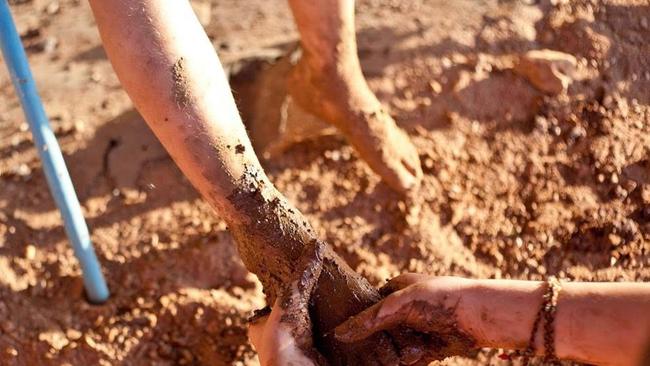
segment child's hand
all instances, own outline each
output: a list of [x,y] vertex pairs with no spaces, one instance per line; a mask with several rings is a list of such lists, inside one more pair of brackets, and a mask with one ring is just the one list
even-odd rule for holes
[[457,306],[461,299],[463,291],[469,280],[456,277],[439,277],[416,274],[403,274],[391,280],[382,288],[382,292],[391,293],[385,299],[339,325],[335,330],[335,334],[338,339],[345,342],[354,342],[365,338],[378,331],[390,329],[400,326],[405,326],[424,333],[436,333],[444,336],[453,333],[465,333],[458,321]]
[[311,322],[308,308],[311,295],[320,275],[322,267],[322,253],[324,246],[319,243],[315,243],[313,248],[306,250],[301,261],[297,264],[296,278],[283,292],[276,300],[270,315],[259,318],[251,322],[249,326],[249,339],[257,351],[262,366],[290,365],[303,365],[307,366],[326,365],[325,358],[314,349],[312,342]]
[[[249,324],[248,336],[251,343],[257,351],[261,366],[290,365],[303,365],[310,366],[317,365],[317,361],[306,354],[314,352],[310,349],[304,350],[305,346],[300,339],[296,337],[295,324],[288,323],[286,320],[286,311],[278,304],[278,300],[271,311],[270,315],[260,318]],[[311,332],[305,336],[311,338]]]

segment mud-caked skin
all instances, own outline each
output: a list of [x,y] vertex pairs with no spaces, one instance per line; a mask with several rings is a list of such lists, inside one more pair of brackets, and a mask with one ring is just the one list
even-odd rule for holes
[[[325,334],[350,316],[361,311],[380,299],[378,292],[364,279],[357,274],[334,253],[329,246],[317,240],[314,231],[297,209],[293,208],[257,171],[248,170],[242,179],[241,188],[234,191],[228,198],[245,219],[236,225],[231,225],[230,229],[236,240],[241,257],[248,269],[257,275],[262,283],[269,303],[274,303],[288,283],[292,283],[300,262],[304,262],[306,257],[314,255],[313,247],[322,247],[322,260],[314,263],[322,267],[317,277],[317,284],[309,299],[313,334]],[[348,344],[339,343],[332,337],[321,337],[315,336],[316,346],[329,360],[333,364],[353,364],[352,356],[358,357],[361,353],[357,349],[371,345],[383,336],[378,336],[363,342]],[[383,364],[378,362],[371,363],[373,356],[364,356],[365,360],[355,359],[356,364]],[[393,352],[391,359],[397,359]]]
[[[378,331],[393,329],[409,332],[405,338],[411,340],[409,345],[400,345],[401,352],[400,364],[425,365],[432,360],[440,360],[453,355],[470,355],[476,352],[477,342],[459,323],[458,308],[462,298],[460,294],[462,287],[455,284],[455,279],[442,277],[438,280],[424,281],[428,276],[413,274],[407,274],[394,278],[381,288],[380,293],[384,298],[381,303],[376,304],[338,326],[335,330],[336,339],[349,342],[360,340]],[[439,296],[422,296],[432,289],[443,290]],[[413,347],[418,342],[422,342],[420,347]]]
[[[324,356],[331,365],[378,365],[417,364],[441,358],[441,352],[447,345],[446,340],[432,336],[426,336],[412,331],[399,329],[378,333],[358,342],[346,343],[338,341],[334,336],[333,329],[345,320],[367,308],[381,299],[379,292],[362,277],[354,271],[325,243],[317,239],[314,231],[299,211],[287,202],[285,198],[274,189],[263,174],[253,169],[247,169],[238,188],[227,198],[242,216],[237,224],[229,226],[236,240],[240,254],[247,268],[258,276],[263,285],[269,303],[273,305],[279,297],[287,315],[301,319],[287,319],[287,323],[293,324],[297,337],[303,338],[311,330],[314,348]],[[305,298],[287,295],[287,284],[294,284],[303,290],[296,292]],[[309,302],[309,318],[297,310],[304,300]],[[304,343],[305,348],[311,348],[311,343]]]
[[[284,286],[275,303],[279,308],[280,314],[279,321],[284,329],[288,328],[288,332],[296,347],[290,352],[283,352],[278,355],[282,358],[273,360],[270,364],[302,364],[307,358],[317,365],[328,365],[327,361],[323,355],[314,348],[309,310],[311,296],[315,288],[323,268],[323,256],[326,245],[319,241],[311,241],[304,249],[301,258],[297,260],[297,266],[294,272],[294,279],[288,284]],[[275,341],[282,338],[274,334]],[[281,344],[277,347],[287,347]],[[276,347],[273,343],[270,347]]]

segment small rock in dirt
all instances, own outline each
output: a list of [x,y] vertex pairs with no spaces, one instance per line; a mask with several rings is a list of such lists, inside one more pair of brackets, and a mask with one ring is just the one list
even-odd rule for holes
[[3,330],[4,333],[10,334],[15,330],[15,326],[14,323],[9,320],[7,320],[0,323],[0,329]]
[[430,87],[431,89],[436,95],[441,93],[442,91],[442,87],[440,83],[434,80],[434,81],[429,82]]
[[556,136],[560,136],[562,132],[562,130],[560,126],[554,126],[552,130],[553,134]]
[[611,267],[615,266],[615,265],[617,262],[617,258],[613,257],[611,257],[610,260],[610,266],[613,266]]
[[25,255],[26,259],[31,260],[32,260],[35,258],[36,254],[36,248],[32,245],[27,245],[25,249]]
[[534,120],[535,122],[535,128],[538,132],[545,133],[547,132],[548,128],[548,120],[543,116],[537,115]]
[[334,150],[330,151],[326,151],[325,153],[325,157],[332,160],[333,161],[339,161],[341,156],[340,152],[337,150]]
[[625,199],[628,195],[629,192],[625,189],[619,185],[618,184],[615,188],[614,193],[616,198],[623,199]]
[[621,185],[626,191],[631,193],[632,192],[637,188],[638,184],[638,183],[631,179],[625,179],[621,184]]
[[71,329],[66,330],[66,337],[71,340],[77,340],[81,338],[82,334],[80,331],[71,328]]
[[650,204],[650,184],[643,184],[641,187],[640,191],[642,200],[644,204]]
[[66,337],[64,333],[59,330],[52,330],[50,331],[43,332],[38,335],[38,340],[46,342],[50,345],[50,347],[57,351],[62,349],[69,344],[69,340]]
[[425,168],[430,171],[434,168],[434,162],[432,159],[428,158],[425,158],[423,162]]
[[14,357],[18,356],[18,352],[15,348],[11,347],[7,347],[5,350],[5,353],[10,356],[13,357]]
[[31,168],[25,164],[23,163],[22,165],[21,163],[15,171],[15,174],[21,177],[29,177],[27,176],[31,175]]
[[57,46],[58,48],[59,43],[58,39],[55,37],[48,37],[44,40],[43,45],[43,50],[44,52],[49,54],[56,50]]
[[514,67],[514,71],[518,74],[526,78],[534,87],[547,94],[556,95],[561,93],[567,89],[572,80],[572,76],[577,62],[574,56],[561,52],[545,49],[543,50],[532,50],[521,56]]
[[574,126],[570,132],[569,137],[572,142],[574,142],[586,136],[586,130],[581,126]]
[[45,11],[47,14],[52,15],[59,13],[60,9],[60,5],[58,1],[52,1],[46,6]]

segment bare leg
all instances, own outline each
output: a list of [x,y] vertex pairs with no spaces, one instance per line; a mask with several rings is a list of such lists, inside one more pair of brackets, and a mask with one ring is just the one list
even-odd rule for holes
[[[90,0],[107,54],[123,86],[150,127],[184,173],[203,196],[227,222],[246,266],[260,278],[271,304],[295,275],[296,264],[305,256],[313,255],[315,246],[322,245],[305,219],[273,186],[264,173],[254,153],[238,113],[218,57],[187,1],[149,0]],[[322,270],[310,302],[310,311],[316,334],[322,334],[379,299],[379,293],[349,267],[326,245],[322,260]],[[376,364],[378,359],[389,360],[398,352],[383,334],[369,341],[350,346],[341,344],[332,339],[319,341],[321,349],[333,364]],[[383,352],[369,354],[362,351],[376,348]]]
[[289,86],[292,96],[302,107],[338,128],[373,170],[377,173],[394,189],[405,192],[417,186],[422,174],[417,151],[406,134],[398,128],[389,114],[385,112],[374,94],[369,88],[362,73],[358,57],[354,21],[354,0],[289,0],[300,33],[303,50],[303,57],[292,73]]

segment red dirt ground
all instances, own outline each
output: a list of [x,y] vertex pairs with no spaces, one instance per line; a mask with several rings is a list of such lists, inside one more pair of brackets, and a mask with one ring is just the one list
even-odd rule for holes
[[[650,6],[646,0],[550,0],[536,1],[458,0],[361,0],[357,3],[359,52],[369,84],[417,144],[425,173],[422,192],[412,209],[378,180],[340,136],[330,135],[297,143],[264,164],[273,181],[310,219],[319,232],[356,269],[377,285],[403,271],[478,277],[536,279],[552,273],[571,280],[650,281],[650,43]],[[67,241],[5,68],[0,68],[0,364],[161,364],[256,365],[257,359],[246,339],[245,321],[251,310],[264,306],[260,285],[244,268],[224,224],[197,195],[144,124],[120,86],[104,54],[87,4],[82,1],[12,0],[12,7],[49,115],[63,149],[113,295],[105,306],[91,306],[84,301],[78,266]],[[280,0],[207,0],[198,6],[207,30],[229,71],[245,121],[272,119],[280,112],[267,95],[282,94],[284,86],[276,81],[287,69],[265,63],[295,46],[297,35],[286,3]],[[529,50],[547,48],[573,54],[578,60],[573,82],[565,94],[547,97],[511,69],[514,57]],[[476,360],[452,359],[444,364],[499,364],[498,351],[483,351]]]

